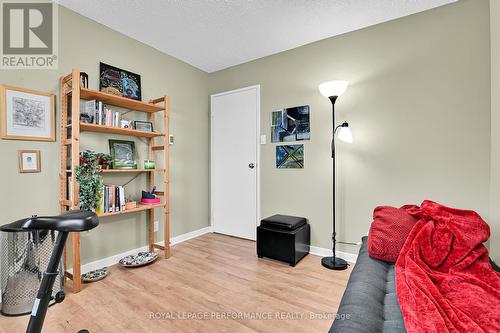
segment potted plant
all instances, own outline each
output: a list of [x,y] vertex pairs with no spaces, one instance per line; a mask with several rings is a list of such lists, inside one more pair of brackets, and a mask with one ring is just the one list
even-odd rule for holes
[[79,184],[79,192],[80,208],[83,210],[94,210],[99,206],[102,187],[102,178],[98,173],[101,168],[99,164],[99,153],[87,150],[80,153],[80,164],[75,171],[76,179]]
[[113,160],[111,155],[104,153],[96,153],[97,159],[98,157],[98,162],[102,169],[106,169],[111,168],[112,160]]

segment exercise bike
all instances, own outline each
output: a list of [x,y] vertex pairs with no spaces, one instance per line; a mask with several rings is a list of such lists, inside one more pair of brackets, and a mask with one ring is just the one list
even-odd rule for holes
[[[0,231],[9,232],[16,232],[42,230],[51,230],[58,231],[58,233],[54,248],[46,270],[43,275],[39,290],[33,306],[26,333],[40,333],[42,328],[49,305],[49,303],[52,299],[53,285],[59,273],[58,268],[64,249],[66,241],[70,232],[78,232],[87,231],[97,227],[99,221],[97,216],[94,212],[74,210],[66,212],[58,216],[50,217],[41,217],[35,216],[17,221],[6,225],[0,226]],[[63,301],[65,296],[63,291],[58,293],[54,298],[55,302],[59,303]],[[88,333],[88,330],[80,330],[79,333]]]

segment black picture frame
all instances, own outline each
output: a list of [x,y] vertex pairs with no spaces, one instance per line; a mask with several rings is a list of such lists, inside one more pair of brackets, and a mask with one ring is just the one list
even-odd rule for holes
[[[153,132],[153,123],[148,121],[134,121],[133,124],[133,128],[136,130],[148,132]],[[138,125],[140,126],[137,126]]]
[[125,70],[100,62],[99,75],[99,90],[108,93],[140,101],[142,100],[141,89],[141,79],[140,75],[129,71]]

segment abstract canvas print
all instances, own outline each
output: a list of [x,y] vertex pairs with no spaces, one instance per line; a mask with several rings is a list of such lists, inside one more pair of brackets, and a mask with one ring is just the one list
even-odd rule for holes
[[304,168],[304,144],[298,145],[284,145],[276,146],[276,168]]
[[310,116],[309,105],[287,108],[273,111],[271,118],[271,132],[272,142],[284,142],[306,140],[310,140]]
[[99,89],[104,92],[137,100],[141,101],[141,79],[140,75],[100,62],[100,74]]

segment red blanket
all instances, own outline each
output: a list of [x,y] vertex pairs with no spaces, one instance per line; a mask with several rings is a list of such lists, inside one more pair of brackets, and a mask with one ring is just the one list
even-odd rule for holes
[[402,249],[395,266],[397,293],[407,332],[500,332],[500,274],[493,270],[489,262],[487,250],[483,244],[490,236],[489,227],[478,214],[472,211],[454,209],[440,205],[431,201],[424,201],[419,208],[408,208],[409,213],[420,218],[410,233]]

